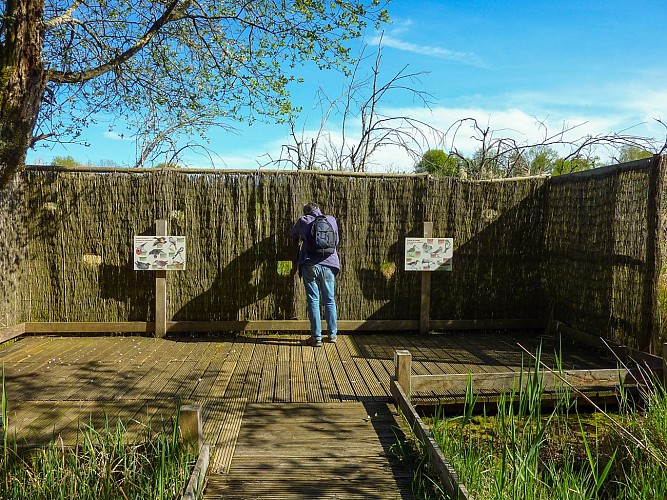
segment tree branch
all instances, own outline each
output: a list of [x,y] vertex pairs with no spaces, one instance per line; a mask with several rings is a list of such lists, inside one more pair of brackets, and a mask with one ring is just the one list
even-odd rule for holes
[[47,80],[52,82],[61,83],[78,83],[96,78],[114,69],[131,58],[148,44],[165,25],[176,18],[175,14],[181,0],[171,0],[163,13],[151,26],[136,42],[133,46],[102,64],[94,68],[87,70],[78,72],[72,72],[52,70],[47,70]]

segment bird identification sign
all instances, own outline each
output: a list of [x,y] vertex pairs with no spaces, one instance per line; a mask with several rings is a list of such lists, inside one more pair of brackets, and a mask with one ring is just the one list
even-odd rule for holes
[[147,271],[162,270],[185,270],[186,256],[186,236],[134,236],[134,250],[133,254],[134,270],[143,270]]
[[453,245],[453,238],[405,238],[405,271],[452,271]]

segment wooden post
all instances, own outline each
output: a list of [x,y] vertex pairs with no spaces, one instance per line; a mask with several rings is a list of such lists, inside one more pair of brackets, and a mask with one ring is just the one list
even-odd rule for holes
[[412,357],[410,352],[407,350],[396,350],[394,359],[395,365],[395,378],[408,398],[411,396],[411,361]]
[[183,442],[190,445],[195,446],[197,450],[201,449],[203,442],[202,405],[183,405],[180,410],[179,419],[179,425]]
[[[430,327],[429,323],[430,317],[431,281],[431,275],[430,271],[423,271],[422,274],[421,297],[420,322],[420,334],[428,333]],[[432,237],[433,229],[433,222],[424,222],[423,234],[426,239]]]
[[[166,335],[167,293],[166,278],[167,274],[166,270],[155,271],[155,338],[162,338]],[[167,220],[160,219],[155,221],[155,232],[156,236],[167,236]]]

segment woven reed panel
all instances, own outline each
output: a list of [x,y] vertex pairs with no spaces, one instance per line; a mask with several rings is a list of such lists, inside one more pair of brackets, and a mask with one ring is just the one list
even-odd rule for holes
[[535,179],[497,182],[474,182],[451,179],[435,180],[430,183],[427,212],[434,222],[434,236],[454,238],[453,272],[434,272],[432,278],[432,319],[489,319],[544,318],[544,300],[540,285],[542,206],[544,178]]
[[635,347],[647,348],[650,343],[652,310],[653,267],[647,245],[654,245],[656,234],[650,234],[649,206],[656,201],[650,199],[651,165],[630,170],[611,171],[589,179],[576,176],[550,179],[545,207],[544,254],[542,269],[543,285],[551,301],[552,316],[573,327]]

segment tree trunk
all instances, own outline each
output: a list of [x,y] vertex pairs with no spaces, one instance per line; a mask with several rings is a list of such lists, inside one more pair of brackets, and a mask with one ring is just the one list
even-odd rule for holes
[[24,164],[27,150],[31,145],[33,133],[45,89],[46,77],[41,60],[43,45],[42,27],[44,7],[44,0],[7,0],[3,20],[5,32],[0,45],[0,188],[6,185]]

